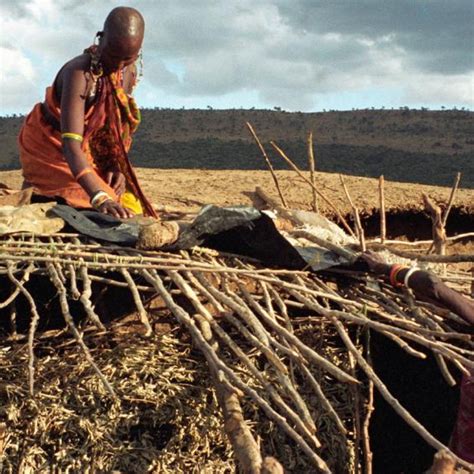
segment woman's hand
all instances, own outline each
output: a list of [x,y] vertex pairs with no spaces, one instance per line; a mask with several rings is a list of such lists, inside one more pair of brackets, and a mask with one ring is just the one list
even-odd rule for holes
[[113,199],[108,199],[102,204],[98,207],[98,211],[102,213],[110,215],[114,217],[123,219],[130,218],[134,216],[133,212],[127,208],[123,207],[118,203],[112,200]]
[[368,270],[369,271],[377,274],[389,276],[391,265],[387,264],[383,261],[379,255],[371,251],[367,251],[360,255],[358,261],[366,265]]
[[107,172],[105,176],[105,180],[107,184],[111,187],[118,197],[122,196],[126,189],[126,182],[125,177],[120,171],[116,170],[112,170]]

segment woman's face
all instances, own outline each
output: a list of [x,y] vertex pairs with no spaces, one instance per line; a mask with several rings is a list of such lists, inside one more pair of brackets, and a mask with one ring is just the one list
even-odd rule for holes
[[108,73],[114,72],[122,69],[129,65],[134,63],[138,58],[142,43],[141,39],[135,37],[129,38],[112,38],[105,34],[101,39],[99,43],[100,59],[105,72]]

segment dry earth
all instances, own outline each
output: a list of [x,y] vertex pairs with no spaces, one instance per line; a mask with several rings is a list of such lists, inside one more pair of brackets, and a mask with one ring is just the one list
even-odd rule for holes
[[[252,205],[256,187],[260,186],[271,196],[278,200],[278,195],[269,171],[203,170],[166,170],[143,168],[138,168],[137,173],[145,192],[155,205],[197,211],[201,206],[210,203],[218,205]],[[385,181],[385,198],[387,212],[408,211],[418,211],[422,209],[422,191],[439,203],[443,204],[448,201],[451,188],[390,182]],[[355,204],[364,214],[371,214],[379,209],[378,179],[346,176],[345,181]],[[311,187],[293,171],[276,171],[278,180],[290,207],[296,209],[310,209],[312,200]],[[339,175],[327,173],[316,173],[316,184],[321,193],[335,204],[343,214],[350,214],[350,208],[342,188]],[[454,205],[466,214],[474,214],[474,190],[460,188],[457,193]],[[12,188],[20,188],[22,179],[20,171],[0,172],[0,182]],[[330,207],[320,198],[321,210],[331,215]],[[310,173],[304,173],[308,178]]]

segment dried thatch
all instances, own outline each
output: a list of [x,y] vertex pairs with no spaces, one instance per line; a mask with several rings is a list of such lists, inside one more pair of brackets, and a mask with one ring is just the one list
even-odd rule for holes
[[[381,281],[376,282],[359,273],[326,273],[323,278],[312,273],[262,268],[255,262],[198,248],[191,253],[171,254],[101,246],[76,235],[30,236],[22,234],[3,238],[0,243],[0,305],[10,318],[12,333],[1,339],[0,358],[3,430],[0,434],[0,452],[7,473],[23,469],[82,470],[88,465],[103,471],[148,472],[230,472],[236,460],[250,472],[259,472],[263,462],[268,472],[278,472],[278,463],[264,456],[274,456],[289,472],[358,472],[371,466],[369,427],[374,386],[405,421],[436,449],[447,449],[400,405],[371,367],[367,339],[370,331],[378,331],[415,357],[424,358],[429,351],[434,353],[444,376],[451,382],[450,366],[463,371],[473,367],[473,344],[462,319],[415,300],[409,292],[397,292]],[[106,324],[95,299],[105,288],[121,288],[121,306],[127,293],[136,306],[136,317]],[[41,333],[36,326],[52,312],[53,299],[42,305],[34,289],[39,277],[50,285],[73,340],[63,331]],[[13,334],[18,309],[27,306],[31,314],[26,335]],[[465,272],[451,270],[444,278],[465,285],[471,282]]]

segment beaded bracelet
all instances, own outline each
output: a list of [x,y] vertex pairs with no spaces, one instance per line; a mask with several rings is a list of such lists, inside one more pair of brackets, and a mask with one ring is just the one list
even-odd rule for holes
[[68,138],[76,141],[83,142],[83,136],[79,134],[71,132],[65,132],[61,134],[61,139]]
[[392,266],[390,271],[389,280],[392,286],[397,287],[402,287],[403,283],[397,281],[396,278],[397,274],[402,270],[407,268],[408,267],[401,265],[397,264]]

